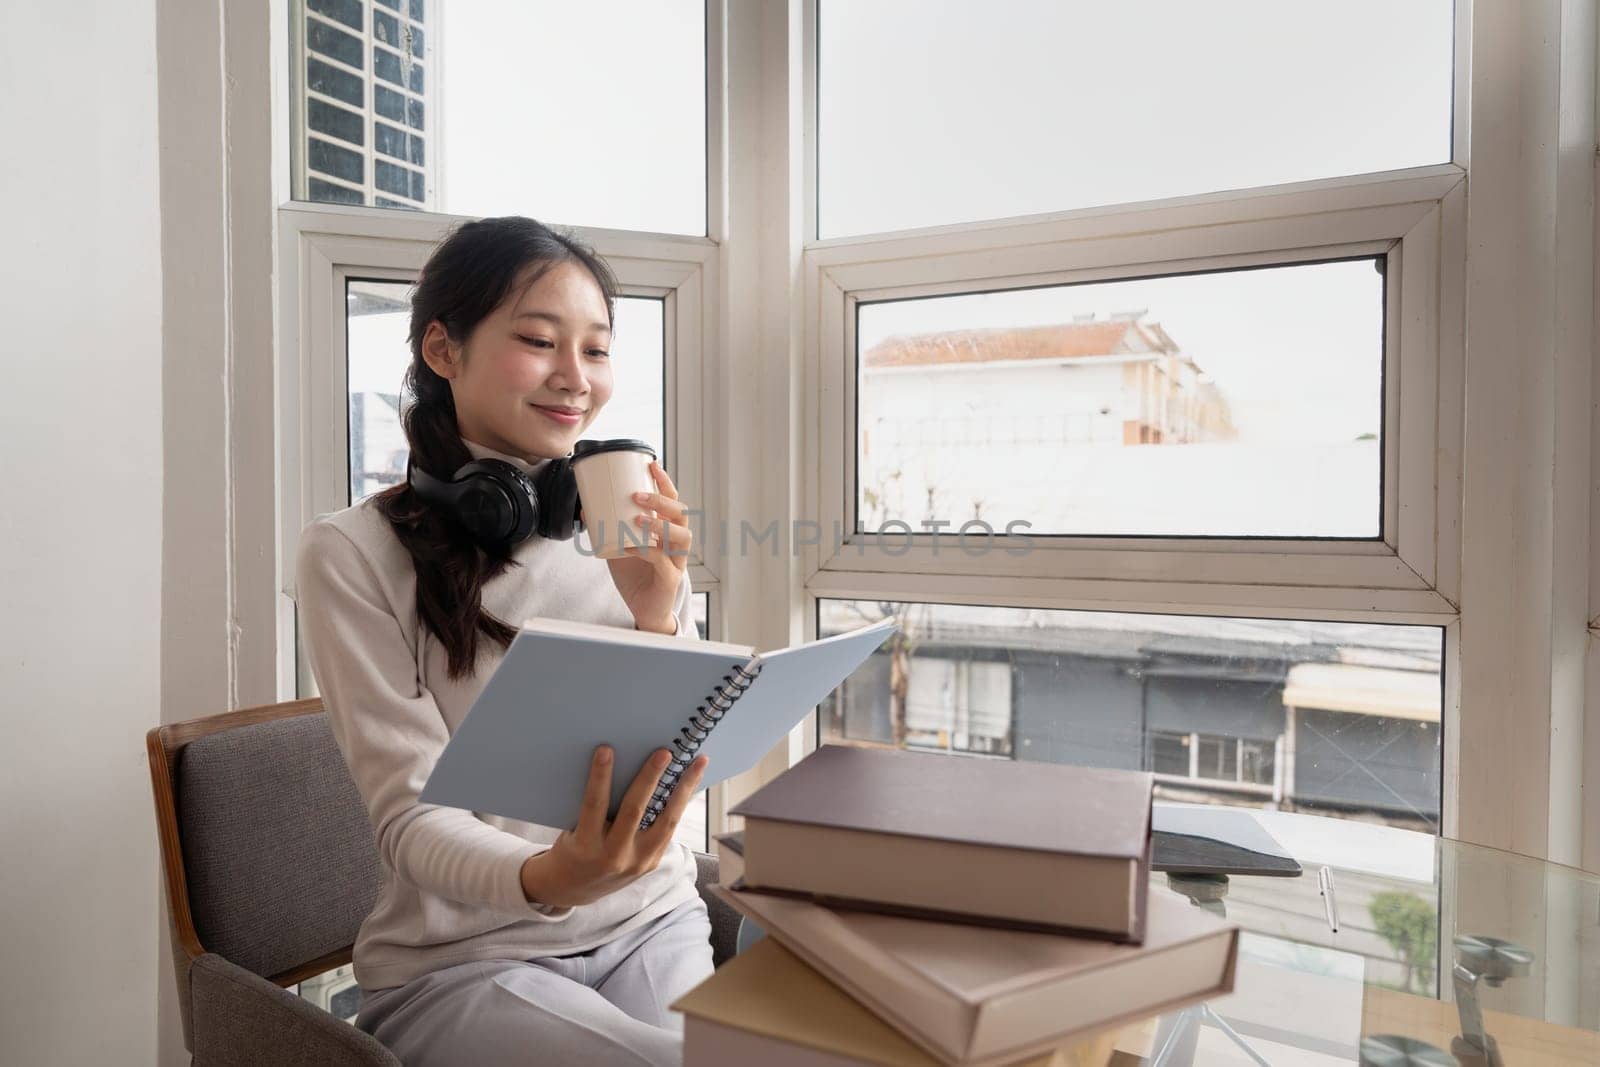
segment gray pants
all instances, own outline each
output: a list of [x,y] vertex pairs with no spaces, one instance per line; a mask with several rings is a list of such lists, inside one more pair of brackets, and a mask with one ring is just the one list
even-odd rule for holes
[[441,968],[398,987],[364,993],[355,1025],[378,1039],[408,1067],[443,1065],[617,1065],[621,1067],[681,1064],[683,1018],[666,1007],[712,974],[711,927],[703,899],[697,898],[647,924],[589,952],[570,956],[472,962]]

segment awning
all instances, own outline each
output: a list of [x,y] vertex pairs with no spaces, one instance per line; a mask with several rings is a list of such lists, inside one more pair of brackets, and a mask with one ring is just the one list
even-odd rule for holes
[[1440,722],[1442,701],[1439,675],[1433,673],[1341,664],[1310,663],[1292,666],[1287,678],[1282,698],[1285,706],[1433,722]]

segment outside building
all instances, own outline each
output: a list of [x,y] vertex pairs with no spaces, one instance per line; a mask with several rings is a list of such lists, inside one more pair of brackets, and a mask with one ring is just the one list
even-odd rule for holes
[[[1152,771],[1164,798],[1346,814],[1438,833],[1441,755],[1441,637],[1438,628],[865,602],[823,602],[819,622],[824,635],[891,614],[901,621],[902,637],[878,653],[822,707],[822,740]],[[1013,519],[1029,519],[1032,533],[1093,533],[1110,518],[1148,531],[1234,523],[1252,507],[1294,509],[1314,526],[1343,502],[1323,475],[1335,466],[1368,463],[1379,447],[1373,438],[1323,446],[1316,464],[1291,446],[1241,443],[1225,391],[1157,324],[1134,311],[1050,325],[890,336],[861,353],[860,517],[863,530],[882,529],[886,521],[985,520],[998,531]]]
[[1438,628],[959,606],[829,601],[822,604],[821,634],[840,632],[868,619],[897,616],[903,637],[885,645],[821,707],[820,728],[823,741],[887,745],[962,754],[1153,771],[1162,799],[1240,804],[1353,816],[1438,833],[1440,789],[1441,640]]
[[880,448],[938,444],[1124,444],[1232,441],[1236,436],[1226,398],[1157,323],[1141,323],[1144,311],[1131,311],[1103,320],[1083,315],[1070,323],[1033,327],[957,331],[891,337],[867,350],[862,356],[862,375],[883,383],[881,388],[863,389],[862,427],[867,449],[876,435]]
[[[862,351],[859,370],[858,512],[863,530],[883,529],[887,522],[985,521],[996,530],[1023,519],[1034,534],[1193,536],[1372,536],[1382,443],[1374,433],[1338,440],[1246,438],[1240,431],[1226,390],[1160,326],[1132,310],[1103,320],[1085,316],[1068,323],[1005,329],[961,330],[890,336]],[[1042,487],[1039,471],[1052,473]]]
[[438,80],[428,68],[437,47],[437,4],[412,0],[295,0],[292,21],[304,44],[305,69],[294,72],[304,92],[295,92],[295,148],[304,161],[303,188],[295,189],[295,198],[322,202],[419,209],[427,205],[434,180],[435,153],[429,149],[436,123],[434,106]]

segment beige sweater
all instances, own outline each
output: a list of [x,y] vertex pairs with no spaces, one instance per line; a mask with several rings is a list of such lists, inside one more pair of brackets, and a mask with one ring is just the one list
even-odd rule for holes
[[[301,534],[295,577],[300,633],[335,736],[370,815],[382,861],[383,881],[377,903],[362,925],[354,949],[354,974],[363,989],[389,988],[448,965],[484,959],[524,959],[581,952],[606,942],[695,897],[695,864],[689,848],[675,844],[655,870],[593,904],[558,909],[527,902],[519,874],[525,859],[548,848],[559,833],[555,828],[430,804],[417,798],[439,754],[504,653],[496,642],[483,641],[475,674],[450,680],[444,647],[418,623],[414,563],[378,510],[366,502],[315,519]],[[533,537],[516,548],[514,565],[484,586],[483,607],[515,627],[526,617],[539,615],[633,628],[633,617],[613,585],[607,563],[579,552],[576,544]],[[688,576],[683,577],[675,608],[679,635],[695,640]],[[540,466],[464,441],[473,456],[500,458],[533,472]],[[580,708],[538,708],[536,694],[529,709],[537,714],[581,715]]]

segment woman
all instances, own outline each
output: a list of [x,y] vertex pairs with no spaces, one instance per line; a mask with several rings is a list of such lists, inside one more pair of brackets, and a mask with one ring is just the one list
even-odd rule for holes
[[[312,522],[303,532],[295,567],[300,631],[337,740],[372,819],[383,867],[382,890],[354,945],[354,969],[363,997],[356,1023],[409,1064],[655,1064],[681,1061],[681,1019],[667,1007],[712,972],[709,919],[696,889],[694,857],[671,836],[704,771],[704,756],[689,767],[662,815],[642,832],[638,820],[667,761],[664,749],[633,780],[614,824],[604,819],[611,775],[609,749],[595,751],[579,824],[570,831],[417,802],[435,761],[526,617],[540,615],[695,637],[685,563],[692,538],[672,480],[652,462],[657,493],[639,495],[649,536],[623,558],[601,561],[569,541],[534,536],[512,546],[479,541],[445,508],[422,500],[407,482]],[[551,458],[567,455],[613,393],[608,350],[617,285],[608,267],[589,249],[533,220],[508,216],[463,224],[432,253],[413,294],[407,386],[415,401],[403,418],[413,464],[443,480],[474,459],[501,459],[536,475]],[[580,715],[582,708],[537,708],[532,713]]]

